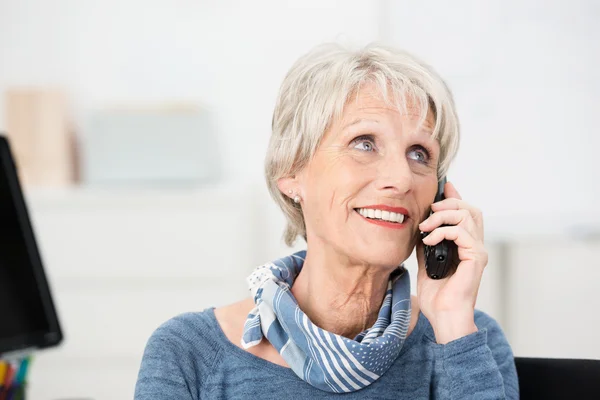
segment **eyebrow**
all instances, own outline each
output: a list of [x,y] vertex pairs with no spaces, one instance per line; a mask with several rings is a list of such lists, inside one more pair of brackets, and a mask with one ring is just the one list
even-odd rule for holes
[[[356,118],[347,124],[342,127],[342,131],[344,131],[348,128],[352,126],[367,122],[378,124],[380,123],[380,121],[372,119],[362,118]],[[430,129],[429,126],[423,125],[418,131],[419,135],[424,133],[430,136],[433,134],[433,129]]]

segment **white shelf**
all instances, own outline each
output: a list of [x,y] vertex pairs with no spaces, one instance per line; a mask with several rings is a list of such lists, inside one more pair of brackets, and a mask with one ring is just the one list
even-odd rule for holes
[[223,184],[203,187],[136,187],[132,188],[120,187],[96,187],[76,186],[61,188],[28,188],[24,190],[27,203],[32,208],[43,210],[51,210],[65,208],[71,209],[76,208],[104,207],[111,208],[131,208],[155,206],[160,207],[196,208],[200,206],[222,205],[223,203],[240,204],[240,199],[251,200],[253,194],[259,191],[255,186],[247,184],[238,185],[230,184]]
[[[150,208],[169,210],[190,210],[215,207],[222,208],[228,204],[232,209],[242,207],[255,207],[253,212],[281,214],[262,183],[246,184],[235,184],[231,183],[197,188],[176,187],[170,188],[157,188],[147,187],[129,188],[87,187],[83,186],[57,189],[33,188],[26,189],[26,199],[31,210],[43,212],[65,210],[74,211],[83,209],[110,210],[124,210]],[[512,242],[516,241],[561,240],[569,239],[578,240],[600,240],[600,212],[593,214],[584,214],[574,211],[544,215],[536,214],[535,210],[530,213],[517,212],[504,215],[489,215],[484,211],[484,222],[486,239],[492,241]]]

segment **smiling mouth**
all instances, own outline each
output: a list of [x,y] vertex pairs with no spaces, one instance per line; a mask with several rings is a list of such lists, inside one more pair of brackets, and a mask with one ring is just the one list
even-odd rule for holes
[[398,226],[404,225],[408,217],[402,214],[383,210],[367,208],[358,208],[353,209],[364,218],[370,222],[378,222],[386,224],[392,224]]

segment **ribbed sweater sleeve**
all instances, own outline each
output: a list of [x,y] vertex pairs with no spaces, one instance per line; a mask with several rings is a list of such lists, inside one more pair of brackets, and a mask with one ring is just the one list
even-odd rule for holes
[[435,362],[434,366],[436,374],[434,385],[435,389],[435,398],[444,399],[475,399],[479,400],[494,399],[519,399],[518,379],[512,351],[501,328],[495,320],[480,311],[475,311],[475,322],[479,331],[443,345],[434,345]]

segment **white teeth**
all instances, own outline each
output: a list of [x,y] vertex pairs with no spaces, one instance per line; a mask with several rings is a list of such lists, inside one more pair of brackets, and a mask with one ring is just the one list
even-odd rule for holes
[[404,221],[404,215],[402,214],[397,214],[396,212],[395,217],[396,222],[401,223]]
[[403,214],[381,210],[360,208],[356,210],[363,216],[369,218],[375,218],[392,222],[403,223],[405,218]]

